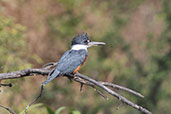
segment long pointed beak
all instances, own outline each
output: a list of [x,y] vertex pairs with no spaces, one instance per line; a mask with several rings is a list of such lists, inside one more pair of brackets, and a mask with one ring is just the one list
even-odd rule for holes
[[101,45],[105,45],[107,43],[101,42],[89,42],[88,45],[88,47]]

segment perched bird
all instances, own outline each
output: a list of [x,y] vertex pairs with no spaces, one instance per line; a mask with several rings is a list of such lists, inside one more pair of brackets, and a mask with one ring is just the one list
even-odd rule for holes
[[86,49],[92,46],[102,45],[106,45],[105,44],[104,42],[94,42],[89,39],[87,33],[83,33],[83,34],[77,36],[73,38],[71,45],[71,49],[65,52],[60,59],[57,65],[56,66],[55,70],[48,76],[47,80],[42,83],[42,86],[44,86],[49,82],[55,78],[59,76],[71,74],[74,74],[79,70],[86,60],[88,55],[88,50]]
[[92,46],[103,45],[105,45],[105,43],[101,42],[93,42],[89,39],[87,34],[85,33],[82,34],[77,36],[73,38],[71,45],[71,49],[65,52],[62,56],[57,64],[55,69],[51,72],[46,81],[42,82],[41,88],[39,96],[35,99],[30,104],[29,103],[25,109],[24,114],[26,114],[27,109],[41,97],[43,90],[44,86],[55,78],[60,76],[65,75],[74,74],[79,70],[86,60],[88,55],[88,50],[86,49]]

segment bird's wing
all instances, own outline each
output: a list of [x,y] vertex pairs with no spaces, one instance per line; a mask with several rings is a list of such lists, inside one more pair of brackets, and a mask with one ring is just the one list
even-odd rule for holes
[[76,68],[82,64],[84,60],[87,55],[87,51],[83,50],[76,51],[74,50],[71,51],[70,49],[69,51],[65,52],[61,58],[60,59],[57,65],[55,70],[48,76],[47,80],[42,83],[43,87],[44,86],[52,80],[58,76],[66,74],[69,74],[73,72]]
[[82,64],[84,60],[87,55],[87,51],[85,50],[70,50],[66,52],[61,58],[58,63],[57,67],[56,67],[60,72],[62,74],[68,74],[73,72],[76,68]]

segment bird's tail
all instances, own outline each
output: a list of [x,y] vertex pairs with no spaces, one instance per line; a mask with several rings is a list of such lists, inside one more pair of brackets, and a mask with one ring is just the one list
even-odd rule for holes
[[48,76],[46,81],[42,82],[42,86],[44,86],[55,78],[59,76],[60,70],[59,72],[56,68],[55,70],[51,72],[49,76]]

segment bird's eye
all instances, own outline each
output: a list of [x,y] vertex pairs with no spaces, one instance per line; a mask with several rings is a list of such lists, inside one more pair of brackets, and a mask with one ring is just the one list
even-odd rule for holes
[[85,39],[84,43],[88,43],[87,39],[86,41]]

